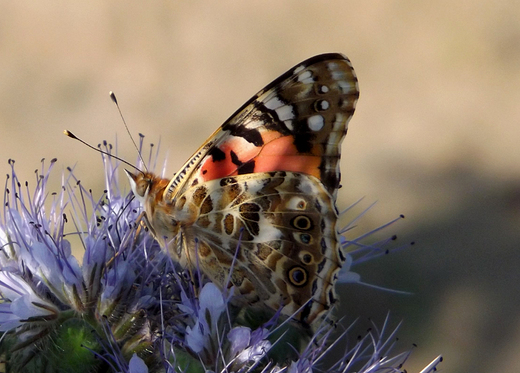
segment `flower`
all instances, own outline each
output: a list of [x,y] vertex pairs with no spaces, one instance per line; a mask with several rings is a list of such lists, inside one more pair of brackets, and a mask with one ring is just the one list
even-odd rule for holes
[[[122,192],[118,179],[119,161],[108,155],[103,155],[106,185],[106,191],[98,198],[81,183],[72,169],[67,169],[62,178],[62,190],[58,193],[49,193],[48,184],[56,159],[47,164],[44,159],[34,188],[18,179],[13,160],[5,189],[4,208],[0,223],[0,333],[0,351],[12,372],[129,372],[133,373],[158,372],[312,372],[324,362],[331,345],[340,345],[348,332],[334,337],[334,326],[324,321],[313,334],[276,313],[267,323],[252,326],[231,302],[231,291],[223,291],[207,280],[194,283],[159,246],[139,221],[140,207],[138,202]],[[400,371],[408,352],[389,357],[394,333],[386,336],[386,324],[379,333],[371,332],[346,351],[341,359],[330,365],[330,371],[347,372]],[[358,254],[358,260],[349,255],[343,278],[351,282],[359,282],[359,276],[350,271],[350,264],[365,257]],[[344,247],[356,245],[358,253],[372,252],[358,240],[345,241]],[[72,245],[80,245],[84,250],[81,263],[72,254]],[[435,360],[425,372],[434,370],[439,361]],[[110,155],[111,147],[104,142],[104,150]]]

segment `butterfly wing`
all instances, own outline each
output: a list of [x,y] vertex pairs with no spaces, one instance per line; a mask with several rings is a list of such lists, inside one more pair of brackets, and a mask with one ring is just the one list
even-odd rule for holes
[[192,210],[196,209],[198,218],[194,224],[185,230],[185,240],[188,252],[197,251],[199,268],[217,284],[235,286],[249,305],[264,304],[275,310],[281,308],[283,313],[308,324],[312,323],[335,299],[334,284],[337,274],[345,258],[339,248],[339,239],[336,227],[337,211],[330,195],[318,179],[304,174],[281,171],[277,172],[248,174],[214,180],[190,188],[183,196]]
[[353,114],[355,105],[359,95],[357,80],[350,61],[342,54],[323,54],[311,58],[297,65],[268,85],[233,114],[186,163],[179,173],[172,179],[164,194],[165,200],[171,200],[193,185],[228,176],[262,172],[281,171],[299,172],[317,177],[323,184],[328,192],[335,198],[340,180],[339,162],[341,145],[347,130],[347,125]]

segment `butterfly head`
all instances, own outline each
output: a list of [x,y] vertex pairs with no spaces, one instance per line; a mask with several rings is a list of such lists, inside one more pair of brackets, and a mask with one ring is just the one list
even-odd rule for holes
[[129,180],[131,188],[135,196],[139,201],[142,205],[146,205],[147,200],[151,197],[154,201],[158,197],[162,196],[162,192],[167,184],[168,180],[163,179],[157,176],[152,173],[146,172],[139,172],[138,174],[134,174],[129,171],[125,169],[125,172]]
[[144,173],[140,173],[136,175],[125,169],[125,172],[129,180],[132,191],[136,198],[142,203],[144,203],[149,194],[150,188],[152,183],[152,179],[153,175],[148,175]]

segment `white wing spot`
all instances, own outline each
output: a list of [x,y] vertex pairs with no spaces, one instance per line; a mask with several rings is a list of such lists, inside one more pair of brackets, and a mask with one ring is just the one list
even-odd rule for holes
[[292,197],[287,204],[287,208],[290,210],[305,210],[305,208],[307,204],[305,200],[299,197]]
[[253,195],[257,195],[264,187],[264,180],[253,179],[245,182],[245,185],[246,189],[249,193]]
[[280,239],[282,236],[282,232],[278,229],[273,226],[273,224],[268,221],[262,214],[258,223],[260,228],[258,234],[251,242],[266,242]]
[[320,186],[319,181],[313,177],[313,179],[317,181],[311,182],[310,176],[309,178],[305,178],[301,180],[300,179],[300,184],[298,187],[299,190],[305,194],[310,195],[318,196],[322,195],[323,191],[323,190]]
[[347,94],[352,92],[355,90],[355,86],[345,81],[341,80],[337,82],[337,83],[343,94]]
[[321,100],[319,103],[319,109],[322,110],[327,110],[330,106],[329,102],[326,100]]
[[275,110],[278,116],[279,120],[284,121],[296,118],[293,111],[293,107],[290,105],[285,105],[280,107],[279,107]]
[[285,105],[277,96],[274,97],[264,102],[264,106],[269,109],[272,110],[274,110],[281,107]]
[[329,87],[325,85],[321,85],[319,88],[319,92],[321,93],[325,93],[329,92]]
[[331,76],[333,80],[338,81],[346,79],[346,75],[344,71],[341,69],[337,63],[329,63],[328,66],[328,68],[331,72]]
[[320,131],[324,126],[324,118],[320,115],[315,115],[308,118],[307,122],[309,129],[315,132]]
[[299,73],[304,70],[305,66],[303,65],[299,65],[299,66],[295,68],[293,74],[295,74],[295,75]]
[[287,120],[285,121],[284,122],[285,126],[288,130],[293,131],[294,129],[294,128],[293,124],[291,120]]
[[305,84],[312,84],[314,81],[312,74],[310,71],[306,71],[298,76],[298,81]]
[[256,120],[248,119],[244,121],[244,124],[248,129],[261,128],[265,126],[265,121],[263,120],[258,119]]
[[344,72],[340,70],[336,70],[331,72],[331,75],[334,80],[339,81],[345,79],[346,77]]

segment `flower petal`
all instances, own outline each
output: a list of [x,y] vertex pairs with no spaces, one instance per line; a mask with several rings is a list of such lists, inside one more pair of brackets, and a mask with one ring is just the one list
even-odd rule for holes
[[236,327],[232,329],[228,332],[228,338],[231,343],[231,356],[235,356],[241,351],[245,349],[249,346],[250,342],[251,333],[251,329],[247,327],[239,326],[241,327]]
[[143,360],[137,356],[138,355],[134,353],[129,363],[129,373],[148,373],[148,368]]

